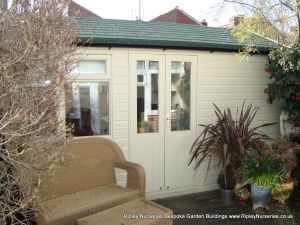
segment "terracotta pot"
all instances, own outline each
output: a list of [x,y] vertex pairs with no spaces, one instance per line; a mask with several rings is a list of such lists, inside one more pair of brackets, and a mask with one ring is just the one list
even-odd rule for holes
[[145,128],[138,128],[138,133],[145,133]]

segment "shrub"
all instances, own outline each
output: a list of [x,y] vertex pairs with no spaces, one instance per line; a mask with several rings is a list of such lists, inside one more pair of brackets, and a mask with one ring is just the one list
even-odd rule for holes
[[[65,159],[64,145],[67,139],[66,130],[63,126],[64,122],[59,113],[62,107],[61,103],[67,74],[71,71],[75,62],[74,57],[76,38],[76,31],[73,26],[72,20],[67,18],[64,14],[64,10],[69,1],[65,0],[37,0],[33,1],[23,0],[16,0],[12,1],[0,1],[0,25],[1,29],[0,54],[0,176],[0,223],[5,225],[14,224],[29,224],[32,218],[32,212],[38,191],[41,174],[53,169]],[[12,3],[7,7],[6,2]]]
[[[216,123],[207,125],[201,124],[200,126],[204,128],[193,144],[190,151],[191,157],[189,162],[189,166],[195,159],[196,163],[193,169],[197,169],[202,164],[204,160],[209,160],[208,169],[210,168],[212,159],[215,158],[218,166],[231,164],[236,178],[240,178],[239,172],[243,164],[243,161],[246,154],[246,149],[251,145],[251,141],[256,138],[263,138],[267,140],[268,136],[260,132],[259,128],[276,124],[272,123],[265,124],[255,127],[251,127],[251,125],[259,108],[255,107],[251,104],[245,107],[245,101],[240,111],[237,108],[237,115],[235,119],[230,108],[223,111],[214,104],[215,109],[214,111],[217,117]],[[227,149],[226,157],[224,157],[224,145]]]
[[268,84],[267,93],[268,91],[268,102],[272,104],[275,99],[280,100],[280,109],[283,111],[288,113],[290,122],[297,126],[300,126],[300,105],[299,101],[300,95],[300,63],[299,65],[300,57],[300,44],[296,44],[291,47],[286,47],[282,46],[275,49],[270,52],[269,56],[269,60],[268,67],[265,71],[271,74],[270,75],[271,83]]

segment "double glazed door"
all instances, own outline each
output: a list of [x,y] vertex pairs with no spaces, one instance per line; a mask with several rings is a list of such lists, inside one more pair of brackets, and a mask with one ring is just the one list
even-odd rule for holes
[[154,192],[166,191],[172,189],[189,187],[194,185],[194,173],[192,167],[188,167],[189,150],[196,134],[196,57],[192,56],[158,55],[153,55],[131,54],[130,58],[131,64],[131,86],[130,103],[131,107],[130,114],[130,131],[131,129],[129,160],[142,164],[146,172],[146,192]]

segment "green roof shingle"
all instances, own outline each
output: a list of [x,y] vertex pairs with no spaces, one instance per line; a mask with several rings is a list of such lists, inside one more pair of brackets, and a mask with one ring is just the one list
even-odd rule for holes
[[[79,29],[79,41],[83,43],[91,41],[91,44],[109,46],[123,46],[146,47],[153,47],[191,49],[204,49],[219,50],[236,51],[242,49],[244,46],[237,41],[232,35],[230,29],[224,28],[209,27],[196,25],[187,25],[171,23],[157,22],[132,21],[126,20],[101,19],[95,18],[77,18],[77,22]],[[260,52],[268,52],[271,48],[276,46],[276,43],[268,39],[256,38],[256,46]],[[260,36],[254,35],[255,38]]]

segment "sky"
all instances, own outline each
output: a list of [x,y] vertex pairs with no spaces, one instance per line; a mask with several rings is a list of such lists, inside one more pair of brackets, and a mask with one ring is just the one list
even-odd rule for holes
[[[218,26],[222,25],[227,24],[231,16],[237,15],[236,10],[232,7],[227,6],[222,8],[222,0],[141,0],[142,18],[144,21],[148,21],[175,8],[177,6],[189,14],[200,22],[205,18],[209,26]],[[100,16],[107,19],[117,19],[134,20],[138,16],[139,0],[74,0],[74,1]]]

